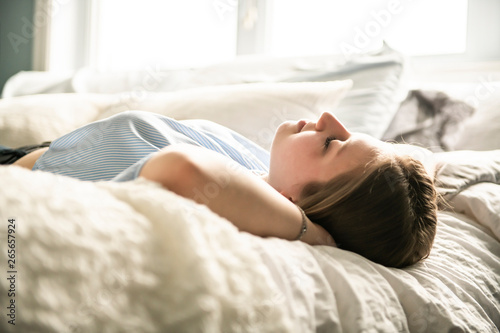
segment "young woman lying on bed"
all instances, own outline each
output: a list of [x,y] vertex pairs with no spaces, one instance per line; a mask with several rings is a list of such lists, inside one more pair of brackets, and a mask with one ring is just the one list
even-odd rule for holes
[[270,154],[252,142],[227,128],[208,121],[177,121],[161,115],[138,111],[129,111],[82,127],[52,142],[51,146],[30,153],[13,164],[36,170],[40,170],[92,181],[125,181],[143,177],[159,183],[171,191],[204,204],[233,223],[241,230],[264,237],[272,236],[290,240],[300,240],[313,245],[333,245],[362,255],[371,260],[387,266],[402,267],[414,264],[427,256],[431,249],[436,230],[436,195],[432,178],[420,162],[406,155],[396,154],[390,145],[366,135],[349,132],[331,113],[324,113],[316,122],[303,120],[296,122],[288,121],[280,125],[275,135]]

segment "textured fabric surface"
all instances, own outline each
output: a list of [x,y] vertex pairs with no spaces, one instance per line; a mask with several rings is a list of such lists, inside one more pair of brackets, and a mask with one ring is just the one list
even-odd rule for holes
[[[257,254],[252,250],[247,234],[239,233],[235,227],[206,208],[167,191],[153,183],[140,180],[135,182],[117,183],[110,182],[92,183],[43,172],[33,172],[13,166],[0,167],[0,177],[11,190],[0,195],[1,228],[0,233],[1,244],[7,244],[7,218],[16,218],[17,282],[16,287],[17,317],[15,326],[6,323],[6,306],[2,306],[0,328],[2,332],[246,332],[289,332],[294,329],[282,309],[270,307],[276,287]],[[11,285],[5,277],[0,280],[0,291],[4,300]],[[6,249],[0,254],[2,271],[6,273],[7,253]]]
[[[439,213],[438,229],[433,250],[425,261],[403,270],[383,267],[351,252],[324,246],[313,247],[298,241],[291,242],[275,238],[262,238],[239,232],[233,225],[202,206],[178,196],[142,179],[124,183],[101,182],[91,183],[42,172],[33,172],[13,166],[0,167],[0,176],[7,191],[0,192],[0,240],[5,245],[8,218],[15,218],[18,226],[16,238],[19,259],[16,301],[19,305],[15,328],[2,319],[0,327],[1,332],[239,332],[497,332],[500,325],[500,243],[499,235],[500,185],[490,182],[482,182],[466,188],[450,201],[450,210]],[[460,155],[440,156],[441,161],[464,165],[475,157],[464,152]],[[0,295],[7,295],[9,280],[0,279]],[[7,261],[7,251],[0,253],[2,269]],[[1,318],[5,318],[6,307],[2,307]]]
[[406,99],[401,104],[391,123],[383,136],[382,140],[389,140],[401,143],[407,143],[421,146],[436,152],[443,151],[449,151],[455,146],[464,126],[465,122],[475,111],[473,107],[462,101],[454,99],[444,93],[437,91],[410,90]]
[[[267,172],[269,163],[269,153],[241,135],[224,127],[208,121],[191,122],[191,126],[171,118],[148,112],[138,111],[126,111],[103,120],[86,125],[52,142],[48,151],[43,154],[34,165],[33,170],[40,170],[73,177],[82,180],[95,181],[112,180],[124,171],[130,176],[126,179],[119,177],[122,181],[135,179],[139,170],[137,162],[141,160],[140,166],[146,162],[145,158],[167,146],[178,144],[188,144],[207,148],[229,158],[251,171]],[[125,169],[134,166],[134,170],[132,174]]]
[[500,183],[500,150],[495,150],[491,151],[461,151],[435,154],[435,161],[437,164],[437,179],[436,184],[438,191],[445,199],[449,200],[467,188],[476,184],[485,182],[494,183]]
[[77,128],[95,120],[104,108],[115,103],[119,100],[118,96],[110,95],[86,94],[46,94],[3,99],[0,100],[0,144],[9,147],[14,147],[37,144],[46,141],[51,141]]

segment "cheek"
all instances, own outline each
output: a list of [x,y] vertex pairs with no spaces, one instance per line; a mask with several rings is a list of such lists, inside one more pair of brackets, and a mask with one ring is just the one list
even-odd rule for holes
[[302,178],[316,172],[317,167],[320,162],[319,157],[314,149],[313,145],[316,144],[311,140],[297,140],[290,149],[289,163],[293,166],[294,171]]
[[299,170],[310,169],[310,167],[316,163],[321,145],[317,142],[318,140],[312,135],[299,134],[298,136],[292,136],[277,138],[276,142],[274,143],[271,151],[276,163],[287,169]]
[[281,124],[278,128],[273,138],[273,140],[271,146],[271,152],[275,155],[281,154],[285,149],[287,145],[290,138],[289,134],[287,133],[285,124]]

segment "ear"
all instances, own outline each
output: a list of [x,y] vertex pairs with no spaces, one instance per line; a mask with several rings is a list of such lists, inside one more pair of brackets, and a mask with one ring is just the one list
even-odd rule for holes
[[292,196],[288,195],[285,191],[280,191],[281,196],[282,195],[293,203],[295,203],[295,201]]
[[294,204],[300,201],[302,189],[302,185],[301,185],[297,183],[290,186],[289,186],[279,192],[281,194],[284,196]]

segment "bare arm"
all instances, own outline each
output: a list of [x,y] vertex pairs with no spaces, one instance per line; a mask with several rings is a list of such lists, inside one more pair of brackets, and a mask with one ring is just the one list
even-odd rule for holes
[[[276,191],[266,182],[229,159],[213,151],[189,145],[174,145],[166,148],[153,156],[144,166],[141,171],[140,176],[158,182],[168,189],[180,195],[194,200],[199,203],[207,205],[210,209],[230,221],[241,230],[263,237],[276,237],[290,240],[294,240],[300,232],[302,223],[302,215],[295,205]],[[312,245],[334,245],[333,241],[327,232],[321,227],[308,221],[308,230],[301,240]]]

